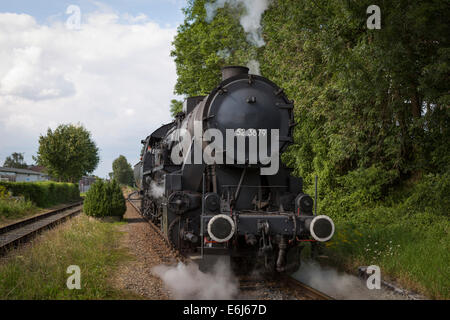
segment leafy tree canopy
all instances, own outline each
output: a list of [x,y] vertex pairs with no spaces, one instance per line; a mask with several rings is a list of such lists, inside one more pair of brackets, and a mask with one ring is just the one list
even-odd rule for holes
[[321,191],[324,195],[349,188],[349,182],[358,183],[350,189],[362,189],[372,194],[366,198],[377,200],[387,194],[390,187],[417,175],[447,172],[450,164],[450,146],[448,142],[450,119],[450,56],[448,15],[450,11],[448,2],[437,0],[415,1],[402,0],[378,2],[381,12],[381,29],[368,30],[366,23],[369,16],[366,11],[373,1],[305,0],[274,0],[263,16],[262,24],[265,46],[257,49],[248,44],[238,18],[241,9],[224,6],[210,23],[206,22],[205,3],[210,0],[190,0],[185,11],[185,21],[178,29],[172,54],[175,58],[178,77],[174,92],[181,95],[205,95],[220,81],[220,67],[229,64],[245,64],[252,58],[258,58],[261,65],[261,72],[282,87],[295,104],[296,127],[294,133],[295,144],[283,156],[284,162],[295,169],[295,173],[304,177],[306,186],[311,186],[316,174],[320,177]]
[[134,177],[132,167],[127,161],[126,157],[122,155],[121,155],[116,159],[114,160],[112,165],[113,171],[113,177],[119,184],[133,186],[134,181]]
[[95,143],[91,138],[91,134],[82,125],[65,124],[61,124],[53,131],[49,128],[46,135],[39,136],[39,148],[37,154],[34,158],[37,164],[45,166],[51,176],[63,181],[77,182],[82,176],[93,172],[99,163],[98,149]]
[[175,117],[178,113],[182,111],[183,103],[183,102],[172,98],[170,108],[170,112],[173,118],[175,118]]
[[447,17],[449,6],[442,1],[428,1],[412,2],[404,0],[380,3],[381,15],[381,29],[368,30],[366,9],[373,3],[369,1],[344,1],[312,0],[298,1],[278,0],[267,12],[264,18],[264,27],[267,44],[261,57],[261,69],[286,91],[295,101],[296,120],[299,124],[294,131],[296,144],[284,159],[311,183],[314,174],[320,174],[323,186],[328,186],[330,191],[341,185],[339,178],[353,171],[363,177],[377,169],[380,184],[389,186],[416,173],[431,171],[438,172],[448,169],[450,152],[447,140],[449,133],[449,41],[450,29]]
[[19,153],[15,152],[11,154],[11,156],[6,157],[6,158],[3,165],[4,167],[15,168],[21,168],[23,169],[28,167],[28,165],[24,162],[24,158],[23,153]]
[[214,2],[207,0],[188,0],[188,6],[183,11],[185,15],[185,22],[178,27],[178,32],[173,43],[174,49],[171,53],[175,60],[178,77],[175,87],[175,93],[180,95],[195,96],[208,94],[220,81],[222,67],[226,65],[239,64],[245,64],[249,61],[249,57],[256,55],[256,49],[251,45],[247,43],[245,33],[237,18],[242,8],[237,9],[227,6],[218,10],[216,15],[211,22],[206,22],[206,11],[204,6],[206,2]]

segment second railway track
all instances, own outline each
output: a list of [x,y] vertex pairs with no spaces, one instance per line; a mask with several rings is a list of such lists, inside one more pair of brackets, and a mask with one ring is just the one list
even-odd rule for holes
[[[333,298],[303,283],[298,280],[286,275],[280,275],[272,278],[250,277],[239,277],[239,282],[240,292],[238,298],[241,299],[277,299],[300,300],[333,300]],[[151,228],[161,236],[169,247],[171,247],[169,243],[162,233],[159,228],[148,219],[141,214],[138,204],[139,199],[130,198],[131,194],[127,198],[127,200],[138,213],[150,224]],[[180,261],[186,262],[186,258],[177,252]]]
[[16,247],[16,246],[29,240],[29,239],[43,230],[55,225],[81,212],[82,210],[82,201],[80,201],[55,210],[51,210],[42,214],[36,215],[2,227],[0,227],[0,255],[6,253],[10,249]]

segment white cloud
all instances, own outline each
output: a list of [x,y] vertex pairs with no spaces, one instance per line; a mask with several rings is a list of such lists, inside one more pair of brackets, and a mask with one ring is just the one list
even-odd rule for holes
[[25,152],[28,159],[37,151],[39,134],[44,134],[48,127],[54,128],[61,123],[81,123],[92,132],[94,139],[101,150],[101,162],[96,173],[104,177],[111,169],[112,160],[120,154],[124,154],[130,162],[137,161],[140,149],[140,140],[163,123],[170,121],[169,106],[176,78],[175,65],[170,55],[171,43],[176,32],[175,28],[164,28],[152,22],[144,15],[133,16],[99,12],[84,16],[80,30],[68,30],[63,22],[56,22],[48,26],[38,24],[33,17],[23,14],[0,14],[0,165],[11,152]]
[[74,85],[65,78],[61,71],[49,66],[44,67],[44,62],[42,58],[42,48],[33,46],[21,48],[13,48],[11,58],[10,68],[0,80],[0,94],[5,95],[19,96],[33,100],[49,99],[67,96],[74,94]]

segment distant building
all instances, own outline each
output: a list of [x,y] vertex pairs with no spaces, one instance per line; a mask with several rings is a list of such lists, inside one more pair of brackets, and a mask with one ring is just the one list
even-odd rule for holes
[[45,173],[46,169],[44,166],[33,165],[29,165],[27,169],[38,172]]
[[43,172],[39,172],[27,169],[23,169],[4,167],[0,167],[0,181],[24,182],[26,182],[49,181],[49,176]]
[[79,182],[79,188],[80,192],[87,192],[92,184],[96,181],[96,177],[94,176],[83,176]]

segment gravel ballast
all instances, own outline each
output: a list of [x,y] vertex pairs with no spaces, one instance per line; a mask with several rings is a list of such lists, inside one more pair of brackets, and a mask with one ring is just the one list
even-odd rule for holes
[[122,290],[126,290],[138,295],[145,299],[159,300],[164,299],[171,299],[170,293],[164,286],[160,278],[156,276],[152,273],[152,268],[161,265],[173,265],[177,263],[178,259],[171,249],[156,231],[145,221],[131,204],[127,202],[127,210],[124,217],[127,224],[121,227],[121,231],[125,233],[123,239],[123,246],[128,249],[133,258],[132,261],[120,266],[114,279],[114,286]]

